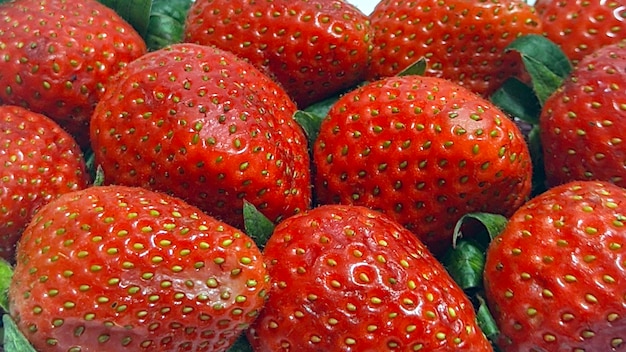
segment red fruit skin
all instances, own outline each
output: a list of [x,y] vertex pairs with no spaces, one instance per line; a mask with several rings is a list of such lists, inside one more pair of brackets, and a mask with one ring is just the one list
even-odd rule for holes
[[368,76],[369,80],[396,75],[421,58],[425,58],[427,62],[425,75],[446,78],[484,96],[490,96],[508,77],[525,77],[525,72],[519,55],[514,52],[505,52],[505,48],[517,37],[528,34],[542,34],[542,24],[533,7],[523,1],[449,0],[444,1],[436,0],[406,1],[384,0],[379,2],[370,16],[371,25],[374,29],[374,47]]
[[592,53],[603,46],[625,40],[626,32],[626,1],[582,0],[537,0],[534,5],[541,20],[544,24],[544,35],[549,39],[559,45],[564,52],[575,65],[584,57]]
[[266,306],[259,317],[247,332],[249,340],[255,351],[378,351],[387,350],[410,351],[492,351],[491,345],[477,325],[472,304],[442,266],[413,234],[383,214],[359,206],[325,205],[287,219],[276,227],[264,250],[264,256],[272,281],[272,286]]
[[2,105],[0,109],[0,163],[3,167],[0,172],[2,183],[0,190],[0,257],[12,263],[14,259],[15,246],[24,229],[35,213],[45,204],[62,194],[86,188],[89,184],[90,180],[81,151],[75,140],[55,122],[46,116],[28,110],[18,106]]
[[280,84],[301,108],[355,86],[364,80],[370,58],[372,30],[369,24],[369,18],[356,7],[344,1],[332,0],[289,0],[267,1],[241,0],[201,0],[193,3],[187,17],[185,32],[185,41],[207,45],[213,45],[233,52],[249,61]]
[[113,10],[94,0],[69,1],[63,0],[18,0],[1,3],[0,8],[0,55],[3,59],[0,74],[0,103],[18,105],[48,116],[70,132],[83,148],[89,145],[89,122],[95,105],[102,95],[113,75],[130,61],[146,53],[146,45],[138,33]]
[[575,180],[599,180],[608,181],[626,188],[626,151],[622,142],[626,139],[626,131],[623,127],[626,122],[626,42],[605,46],[583,59],[560,88],[549,97],[544,104],[540,118],[540,137],[544,152],[544,161],[547,185],[553,186]]
[[142,189],[122,186],[95,186],[84,190],[65,194],[44,206],[26,230],[17,250],[17,263],[9,291],[10,314],[34,347],[42,351],[68,351],[78,348],[82,351],[226,351],[245,327],[255,319],[263,305],[270,284],[260,251],[249,237],[240,231],[210,217],[180,199]]
[[239,228],[243,227],[242,207],[244,198],[274,222],[308,208],[311,201],[310,161],[305,133],[293,118],[296,108],[284,90],[252,66],[229,52],[206,46],[183,43],[149,53],[130,63],[111,85],[97,106],[92,120],[91,131],[92,144],[97,164],[102,166],[107,184],[122,184],[166,192],[182,198],[221,220]]
[[384,212],[416,234],[436,255],[450,247],[455,223],[468,212],[494,212],[507,216],[524,203],[530,194],[532,169],[530,155],[523,136],[513,121],[487,100],[452,82],[436,77],[404,76],[383,79],[346,94],[334,105],[323,122],[313,152],[316,171],[315,190],[319,204],[336,203],[362,205]]
[[506,351],[624,351],[626,338],[626,237],[624,209],[626,202],[626,190],[610,183],[595,181],[576,181],[555,187],[532,199],[515,213],[504,230],[489,246],[485,266],[484,281],[487,300],[501,332],[498,344]]

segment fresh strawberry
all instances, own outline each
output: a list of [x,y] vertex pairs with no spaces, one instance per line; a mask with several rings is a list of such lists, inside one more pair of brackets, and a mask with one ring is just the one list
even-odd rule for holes
[[249,340],[255,351],[375,351],[389,350],[408,351],[491,351],[491,345],[477,325],[472,304],[464,293],[455,283],[444,268],[412,233],[385,215],[360,206],[326,205],[286,219],[276,227],[263,252],[272,282],[269,298],[264,309],[248,331]]
[[574,0],[537,0],[534,5],[544,25],[544,30],[546,37],[558,44],[575,65],[585,56],[590,54],[602,46],[622,41],[626,38],[626,1],[622,0],[617,1],[613,0]]
[[84,190],[64,194],[43,207],[26,229],[17,249],[17,263],[9,291],[10,314],[35,348],[42,351],[225,351],[245,328],[255,319],[265,302],[270,280],[259,249],[246,234],[211,217],[178,198],[138,188],[122,186],[94,186]]
[[489,246],[485,265],[484,280],[487,299],[501,331],[499,345],[506,351],[622,351],[626,346],[626,307],[625,303],[626,289],[626,235],[625,218],[626,190],[613,184],[599,181],[574,181],[553,188],[530,200],[513,215],[504,230]]
[[411,230],[437,254],[450,246],[454,227],[457,221],[468,212],[492,212],[509,215],[525,202],[530,192],[532,168],[528,148],[521,133],[513,121],[491,103],[461,86],[441,78],[414,76],[386,77],[344,95],[331,109],[322,124],[313,152],[316,175],[315,179],[316,193],[320,203],[341,203],[367,206],[384,212]]
[[71,133],[81,146],[88,146],[89,131],[88,124],[95,105],[114,74],[128,62],[145,53],[147,47],[138,33],[114,11],[94,0],[69,1],[63,0],[17,0],[1,3],[0,8],[0,56],[2,60],[0,72],[0,103],[19,105],[50,117]]
[[296,103],[302,108],[364,81],[370,57],[372,32],[367,16],[354,6],[342,0],[286,0],[266,1],[244,0],[203,0],[194,2],[188,14],[186,26],[186,41],[219,47],[231,51],[246,59],[282,85]]
[[505,48],[517,37],[530,33],[538,34],[542,32],[541,23],[533,7],[522,1],[500,0],[432,0],[410,1],[385,0],[380,2],[371,15],[371,24],[374,29],[374,48],[368,77],[372,79],[395,75],[421,58],[425,58],[428,64],[426,75],[446,78],[484,96],[488,96],[508,78],[514,76],[523,76],[524,71],[519,56],[512,52],[505,53]]
[[552,186],[574,180],[600,180],[609,181],[626,188],[626,153],[624,146],[626,131],[623,127],[626,121],[626,42],[602,47],[581,60],[560,88],[547,99],[543,107],[539,121],[541,142],[544,152],[545,169],[547,184]]
[[96,107],[91,126],[92,144],[97,165],[102,165],[106,184],[121,184],[163,191],[180,197],[223,221],[237,227],[243,227],[242,207],[244,199],[253,204],[271,220],[276,221],[308,208],[311,200],[310,161],[305,133],[293,118],[296,107],[282,88],[248,63],[236,57],[233,53],[216,48],[188,43],[182,43],[151,52],[132,62],[118,75]]
[[10,262],[14,261],[15,245],[24,229],[33,216],[43,205],[62,194],[86,188],[89,182],[89,178],[81,151],[75,140],[55,122],[48,117],[17,106],[4,105],[0,107],[0,157],[2,188],[0,196],[0,257]]

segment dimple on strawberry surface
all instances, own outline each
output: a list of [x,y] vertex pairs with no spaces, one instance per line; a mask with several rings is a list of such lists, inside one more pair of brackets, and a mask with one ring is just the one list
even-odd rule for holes
[[325,205],[289,218],[278,224],[264,249],[264,256],[272,282],[272,286],[265,308],[247,332],[248,338],[255,351],[418,351],[491,351],[491,345],[477,325],[472,304],[442,266],[413,234],[385,215],[364,207],[344,205]]
[[236,227],[243,226],[242,208],[244,199],[256,206],[261,212],[274,222],[309,207],[311,197],[309,156],[306,136],[293,117],[296,107],[284,90],[252,66],[230,52],[211,47],[188,43],[182,43],[149,53],[130,63],[111,85],[97,106],[92,120],[91,131],[92,144],[97,164],[102,166],[106,183],[139,186],[172,194],[182,198],[212,215]]
[[484,279],[487,301],[492,310],[501,333],[498,343],[506,351],[623,351],[626,347],[626,238],[624,208],[626,201],[626,190],[610,183],[598,181],[574,181],[550,189],[529,201],[511,217],[505,229],[489,246],[485,266]]
[[315,193],[320,204],[336,203],[362,205],[382,211],[415,233],[434,252],[438,254],[451,246],[453,229],[457,221],[466,213],[482,211],[499,213],[508,216],[528,198],[530,192],[532,168],[528,148],[521,133],[513,121],[491,103],[461,86],[441,78],[417,76],[390,77],[371,83],[344,95],[331,109],[322,124],[313,149],[315,169]]
[[534,5],[544,25],[544,33],[546,37],[558,45],[575,65],[584,57],[592,53],[602,46],[622,41],[626,38],[626,1],[604,0],[571,0],[567,1],[559,0],[537,0]]
[[242,232],[205,214],[178,198],[138,188],[122,186],[94,186],[83,190],[65,194],[44,206],[25,231],[17,250],[17,262],[9,290],[10,313],[20,329],[37,350],[48,351],[225,351],[237,337],[256,317],[264,304],[270,284],[260,251],[249,237]]
[[523,1],[461,0],[432,0],[410,1],[382,0],[370,15],[371,25],[374,29],[374,45],[368,79],[372,80],[397,74],[418,60],[424,58],[427,62],[426,75],[445,78],[460,84],[484,96],[488,96],[493,92],[509,77],[525,77],[523,66],[519,55],[514,52],[505,52],[505,48],[518,37],[529,34],[542,34],[541,22],[533,7]]
[[146,46],[140,35],[114,11],[95,0],[76,1],[60,0],[18,0],[1,3],[0,9],[0,55],[3,64],[0,73],[0,103],[18,105],[50,117],[70,132],[83,148],[89,145],[89,121],[95,105],[101,96],[112,76],[130,61],[146,53]]
[[0,172],[0,257],[10,262],[14,261],[15,246],[24,229],[33,216],[43,205],[62,194],[86,188],[89,184],[90,180],[82,153],[75,140],[53,120],[44,115],[30,111],[22,107],[3,104],[0,108],[0,163],[3,167]]
[[233,52],[246,59],[278,82],[301,108],[352,87],[364,80],[370,58],[372,33],[368,17],[356,7],[342,0],[280,0],[276,1],[230,0],[201,0],[193,3],[187,17],[185,32],[185,41],[208,45],[214,45]]
[[542,109],[539,122],[541,143],[544,151],[544,161],[547,185],[552,186],[575,180],[602,180],[612,182],[622,187],[626,187],[626,152],[623,142],[626,138],[626,132],[623,127],[626,120],[626,42],[604,46],[581,60],[578,65],[562,85],[546,101]]

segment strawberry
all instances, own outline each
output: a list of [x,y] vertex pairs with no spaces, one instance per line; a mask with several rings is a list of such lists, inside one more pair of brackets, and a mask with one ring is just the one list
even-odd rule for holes
[[545,102],[539,119],[540,137],[544,152],[544,161],[547,184],[552,186],[574,180],[600,180],[609,181],[626,188],[626,155],[622,141],[626,139],[626,132],[623,127],[626,122],[626,91],[623,86],[626,79],[626,42],[604,46],[582,59],[562,85]]
[[491,351],[491,345],[477,325],[472,304],[442,266],[413,234],[387,216],[364,207],[344,205],[325,205],[291,217],[277,225],[263,252],[272,283],[269,298],[263,311],[247,332],[248,338],[255,351],[376,351],[387,350],[410,351]]
[[182,43],[151,52],[132,62],[118,75],[96,107],[91,126],[91,135],[96,164],[102,166],[106,184],[119,184],[142,187],[172,194],[181,198],[225,222],[237,227],[243,227],[242,207],[244,199],[253,204],[271,220],[276,221],[308,208],[311,200],[310,162],[306,137],[302,129],[293,118],[296,108],[284,90],[250,64],[236,57],[233,53],[216,48],[188,43]]
[[544,25],[544,31],[547,38],[558,44],[574,65],[585,56],[590,54],[602,46],[623,41],[626,35],[626,1],[584,0],[567,1],[559,0],[537,0],[534,5]]
[[53,120],[41,114],[33,112],[18,106],[2,105],[0,109],[0,130],[2,137],[0,141],[0,156],[2,188],[0,195],[0,257],[10,262],[14,261],[15,245],[24,229],[33,216],[43,205],[62,194],[88,187],[89,179],[84,158],[75,140]]
[[516,211],[503,231],[489,246],[485,265],[484,282],[487,299],[501,331],[498,343],[506,351],[622,351],[626,345],[626,300],[626,235],[625,218],[626,190],[610,183],[598,181],[575,181],[552,188],[532,199]]
[[386,78],[369,84],[344,95],[335,103],[322,123],[313,150],[316,194],[320,203],[341,203],[367,206],[384,212],[416,234],[437,255],[450,246],[454,227],[457,221],[468,212],[493,212],[508,215],[525,202],[530,193],[532,170],[530,155],[524,137],[514,122],[490,102],[459,85],[437,77],[404,76]]
[[517,37],[530,33],[538,34],[542,32],[541,23],[533,7],[522,1],[498,0],[432,0],[410,1],[384,0],[379,3],[370,16],[371,24],[374,29],[374,46],[368,78],[371,80],[397,74],[421,58],[426,58],[428,65],[425,75],[447,78],[468,88],[484,96],[488,96],[508,78],[514,76],[525,76],[519,55],[513,52],[505,53],[505,48]]
[[193,3],[187,17],[185,41],[216,46],[233,52],[246,59],[282,85],[296,103],[302,108],[353,86],[364,80],[370,57],[372,31],[367,16],[354,6],[342,0],[286,0],[266,1],[244,0],[201,0]]
[[43,351],[114,351],[118,350],[187,351],[226,351],[237,337],[257,316],[264,303],[270,284],[260,251],[246,234],[203,213],[197,208],[177,198],[144,189],[124,186],[94,186],[84,190],[67,193],[45,205],[25,230],[17,249],[17,262],[9,290],[10,313],[19,327],[36,349]]
[[89,130],[88,126],[94,107],[114,74],[128,62],[145,53],[146,46],[139,34],[114,11],[94,0],[69,1],[63,0],[18,0],[1,3],[0,8],[0,55],[2,62],[0,73],[0,104],[10,104],[19,105],[50,117],[70,132],[83,148],[88,146]]

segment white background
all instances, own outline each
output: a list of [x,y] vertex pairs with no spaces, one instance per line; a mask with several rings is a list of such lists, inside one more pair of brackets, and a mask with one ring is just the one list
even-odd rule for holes
[[[372,12],[379,0],[347,0],[348,2],[353,4],[363,11],[366,15],[368,15]],[[529,1],[525,1],[530,4],[534,4],[535,0],[527,0]]]

